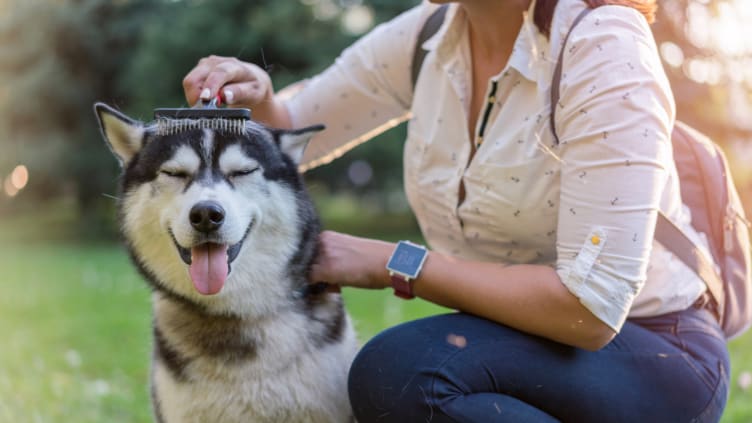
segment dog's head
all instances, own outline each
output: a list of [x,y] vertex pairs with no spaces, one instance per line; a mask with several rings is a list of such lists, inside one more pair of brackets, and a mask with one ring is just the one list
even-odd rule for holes
[[297,165],[311,136],[323,128],[319,126],[293,131],[273,130],[251,121],[220,122],[167,120],[146,124],[132,119],[104,104],[98,103],[95,108],[105,139],[122,166],[120,209],[121,229],[135,262],[156,289],[222,311],[235,308],[239,296],[248,299],[248,290],[271,290],[282,296],[287,288],[272,286],[290,278],[290,270],[304,265],[294,260],[310,260],[313,251],[301,253],[301,240],[318,230],[317,221],[297,171]]

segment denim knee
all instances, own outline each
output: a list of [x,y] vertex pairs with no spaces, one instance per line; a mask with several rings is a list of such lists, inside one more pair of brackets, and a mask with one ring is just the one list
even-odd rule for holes
[[350,369],[348,383],[348,389],[351,403],[357,422],[364,423],[381,420],[379,416],[385,416],[381,421],[397,421],[398,417],[391,414],[394,409],[399,410],[405,408],[396,403],[400,398],[400,382],[394,379],[394,362],[401,359],[399,351],[392,347],[398,343],[389,341],[390,333],[382,333],[368,342],[361,350],[354,360]]
[[424,322],[418,321],[401,325],[384,331],[368,342],[357,355],[350,369],[348,384],[350,400],[358,423],[379,422],[416,421],[419,417],[431,414],[432,404],[436,403],[431,397],[436,365],[445,359],[448,353],[452,353],[451,349],[440,345],[431,344],[426,328],[421,329]]

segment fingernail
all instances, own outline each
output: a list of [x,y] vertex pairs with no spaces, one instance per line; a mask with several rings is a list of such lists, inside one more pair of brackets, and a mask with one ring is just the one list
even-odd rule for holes
[[209,88],[204,88],[200,95],[200,98],[204,100],[206,100],[210,99],[211,95],[211,92]]
[[223,91],[224,95],[224,99],[227,104],[232,104],[234,99],[234,95],[232,91],[228,89],[226,89]]

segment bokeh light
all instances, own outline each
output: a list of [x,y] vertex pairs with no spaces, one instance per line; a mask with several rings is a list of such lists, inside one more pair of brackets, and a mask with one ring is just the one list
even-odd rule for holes
[[348,168],[348,176],[353,185],[360,187],[367,185],[371,181],[373,177],[373,169],[371,165],[367,162],[363,160],[355,160]]
[[29,179],[29,173],[27,167],[23,165],[17,165],[14,169],[4,180],[3,185],[3,190],[8,197],[14,197],[23,189],[27,186]]
[[372,9],[365,5],[356,5],[347,9],[343,14],[341,21],[343,29],[348,33],[354,35],[360,35],[371,29],[374,23],[374,13]]
[[18,193],[18,189],[14,187],[10,177],[6,177],[8,178],[5,178],[3,186],[5,194],[9,197],[15,197]]
[[28,169],[23,165],[18,165],[13,171],[10,176],[11,183],[17,190],[21,190],[27,185],[29,177]]
[[671,66],[676,68],[681,67],[685,60],[683,51],[678,45],[669,41],[667,41],[660,44],[660,51],[663,58],[667,64]]

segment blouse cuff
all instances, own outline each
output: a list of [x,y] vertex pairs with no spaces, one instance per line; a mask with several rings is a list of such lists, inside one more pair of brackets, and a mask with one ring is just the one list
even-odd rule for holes
[[626,282],[611,277],[602,270],[594,271],[599,263],[599,257],[607,241],[607,233],[604,228],[596,227],[591,231],[573,262],[568,266],[556,268],[560,278],[569,291],[578,298],[582,305],[617,333],[625,322],[635,294]]

